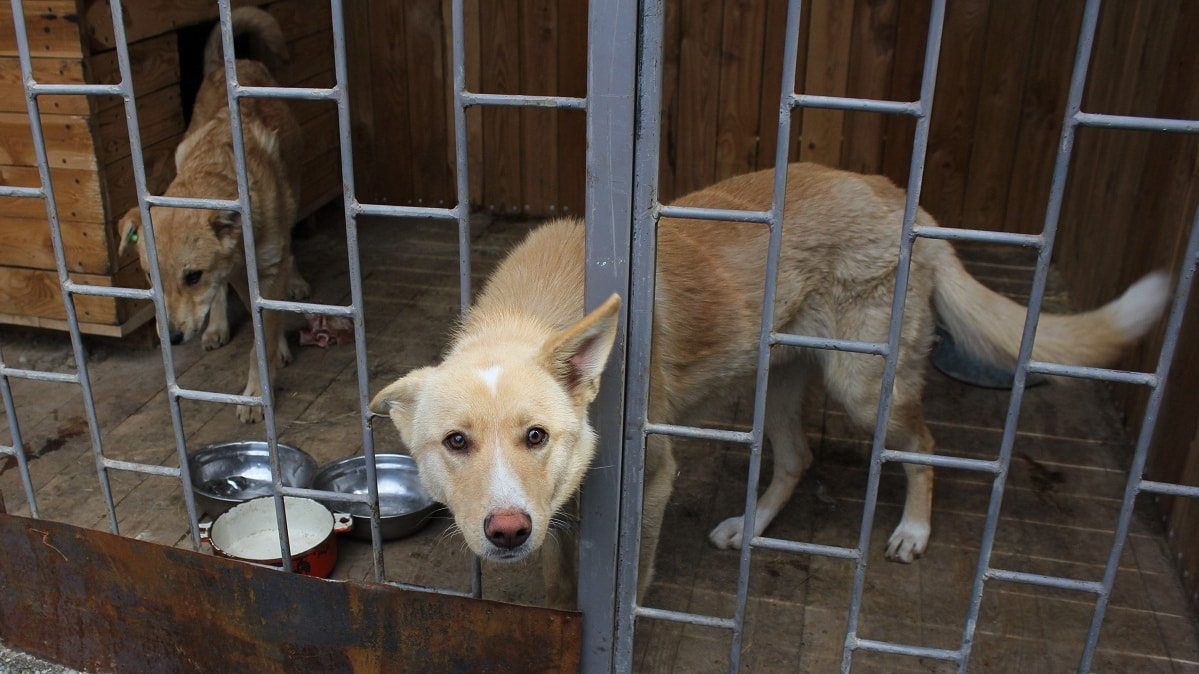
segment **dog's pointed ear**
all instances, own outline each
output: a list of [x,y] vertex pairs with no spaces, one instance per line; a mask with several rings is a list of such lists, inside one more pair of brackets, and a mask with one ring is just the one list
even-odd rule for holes
[[601,375],[604,369],[614,342],[618,325],[621,302],[619,295],[613,294],[606,302],[579,321],[556,334],[543,346],[542,357],[550,371],[581,404],[589,404],[598,393]]
[[371,401],[369,407],[375,413],[389,416],[399,431],[403,442],[410,447],[416,400],[434,367],[425,367],[413,371],[382,389]]
[[136,207],[133,207],[123,215],[118,224],[118,229],[120,232],[120,243],[118,249],[118,256],[124,256],[129,247],[136,244],[140,236],[141,222],[140,210]]
[[242,232],[241,215],[236,211],[219,211],[216,216],[210,223],[214,234],[220,243],[229,250],[234,250],[241,241]]

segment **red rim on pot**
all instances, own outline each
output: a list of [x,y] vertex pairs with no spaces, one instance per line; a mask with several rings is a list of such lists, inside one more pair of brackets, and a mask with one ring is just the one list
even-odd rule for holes
[[[236,560],[276,566],[281,564],[279,534],[273,496],[265,496],[243,502],[217,517],[212,523],[201,524],[201,540],[209,543],[216,555]],[[324,578],[331,574],[337,558],[336,534],[349,531],[353,525],[351,516],[344,513],[335,514],[314,499],[285,496],[284,501],[293,572]]]

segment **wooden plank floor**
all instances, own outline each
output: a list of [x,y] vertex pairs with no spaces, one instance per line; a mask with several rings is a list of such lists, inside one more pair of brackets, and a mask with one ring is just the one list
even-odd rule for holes
[[[1055,380],[1028,390],[992,562],[1000,568],[1097,580],[1102,573],[1129,461],[1130,439],[1103,385]],[[881,486],[859,636],[948,649],[958,646],[991,486],[983,475],[961,471],[938,471],[932,543],[925,557],[911,566],[884,562],[880,555],[899,515],[903,494],[902,471],[888,465]],[[457,314],[456,231],[438,222],[367,221],[360,224],[371,393],[409,369],[435,361]],[[739,555],[710,547],[705,534],[743,505],[748,456],[742,447],[692,441],[679,443],[680,476],[666,519],[650,606],[728,616],[732,612]],[[743,661],[744,672],[834,672],[839,661],[853,572],[849,561],[755,550]],[[1095,671],[1199,672],[1199,634],[1152,503],[1139,502],[1101,638]],[[18,419],[40,516],[96,529],[110,526],[79,386],[14,380]],[[1055,672],[1075,669],[1095,600],[1089,595],[992,581],[986,587],[970,671],[985,672]],[[818,461],[768,535],[852,548],[857,542],[870,439],[818,392],[808,397],[807,428]],[[157,350],[88,340],[88,364],[105,452],[110,458],[177,465],[160,354]],[[295,347],[301,316],[287,319],[296,362],[280,371],[277,414],[281,441],[299,446],[323,463],[362,451],[353,347]],[[942,454],[992,459],[998,450],[1008,394],[961,384],[933,371],[926,392],[928,420]],[[113,471],[112,490],[120,533],[166,545],[191,546],[178,481]],[[388,580],[465,591],[471,586],[470,555],[442,518],[412,538],[384,544],[385,569]],[[636,670],[644,672],[727,671],[729,634],[721,630],[644,620],[638,624]],[[349,274],[339,207],[320,212],[317,225],[299,231],[296,250],[317,302],[349,303]],[[231,345],[207,354],[194,343],[173,350],[180,385],[224,392],[241,391],[251,337],[242,312]],[[70,372],[76,367],[65,335],[0,328],[0,350],[7,366]],[[262,426],[242,426],[228,406],[185,402],[182,417],[189,448],[227,440],[264,438]],[[537,559],[522,564],[484,568],[484,595],[490,598],[537,603],[543,599]],[[1016,297],[1028,292],[1028,261],[973,249],[966,253],[977,276]],[[479,225],[472,249],[476,284],[531,225],[497,220]],[[943,672],[954,668],[931,660],[860,654],[854,671]],[[699,409],[699,420],[736,427],[746,422],[751,398],[741,392]],[[369,546],[345,538],[335,578],[374,578]],[[10,462],[0,465],[0,489],[11,513],[30,513],[19,471]],[[395,451],[399,441],[389,424],[377,423],[377,451]],[[1059,292],[1048,297],[1049,306],[1063,306],[1066,300]],[[0,415],[0,431],[9,431],[12,421]]]

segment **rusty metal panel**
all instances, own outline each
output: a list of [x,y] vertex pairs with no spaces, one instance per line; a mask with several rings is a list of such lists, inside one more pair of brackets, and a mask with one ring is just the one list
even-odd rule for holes
[[0,638],[11,646],[72,667],[98,672],[161,672],[576,672],[580,659],[581,614],[408,590],[375,583],[322,580],[53,522],[0,514]]

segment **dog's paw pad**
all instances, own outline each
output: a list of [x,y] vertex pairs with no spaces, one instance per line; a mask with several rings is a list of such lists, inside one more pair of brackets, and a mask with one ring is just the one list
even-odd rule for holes
[[741,547],[743,538],[743,526],[744,522],[741,516],[726,519],[711,531],[708,538],[712,544],[721,549],[738,549]]
[[302,279],[291,279],[288,283],[288,293],[289,299],[297,301],[307,299],[311,294],[311,288],[308,282]]
[[923,554],[927,546],[930,534],[930,526],[926,523],[913,524],[901,522],[889,539],[886,555],[887,560],[903,563],[910,563]]
[[207,351],[215,350],[228,343],[229,339],[229,332],[227,329],[223,331],[206,331],[202,336],[202,346]]

